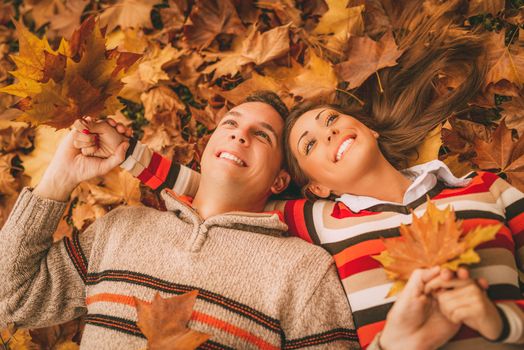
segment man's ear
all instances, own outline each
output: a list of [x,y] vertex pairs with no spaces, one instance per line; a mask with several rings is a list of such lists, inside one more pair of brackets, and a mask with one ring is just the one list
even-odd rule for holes
[[281,169],[274,182],[272,186],[271,187],[271,193],[276,194],[280,193],[286,189],[289,184],[290,180],[290,176],[288,172],[285,170]]
[[330,189],[325,186],[318,184],[314,183],[310,183],[308,186],[308,190],[317,196],[321,198],[325,198],[329,197],[331,193]]
[[377,139],[379,138],[379,133],[374,130],[371,129],[371,131],[374,137]]

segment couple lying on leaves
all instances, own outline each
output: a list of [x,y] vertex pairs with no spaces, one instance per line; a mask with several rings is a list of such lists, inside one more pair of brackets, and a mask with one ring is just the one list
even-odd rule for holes
[[[398,66],[382,70],[379,74],[384,93],[379,94],[375,77],[366,82],[370,94],[367,106],[302,104],[290,113],[274,93],[257,92],[225,115],[210,138],[202,157],[200,174],[160,156],[130,136],[123,126],[109,121],[85,120],[64,138],[37,188],[24,187],[0,235],[4,248],[0,258],[0,328],[10,323],[32,328],[61,323],[87,313],[82,349],[143,349],[148,341],[137,324],[137,299],[149,302],[158,290],[165,297],[199,290],[189,327],[212,336],[200,349],[354,348],[383,349],[518,349],[524,344],[524,303],[521,277],[524,269],[524,195],[495,174],[479,172],[458,179],[438,160],[403,170],[408,151],[420,144],[426,133],[475,95],[482,81],[482,35],[455,36],[452,30],[433,31],[436,20],[398,39],[408,47]],[[382,266],[372,257],[384,250],[383,238],[399,237],[399,225],[412,222],[411,209],[419,216],[425,210],[427,196],[439,207],[452,206],[465,231],[481,226],[501,224],[494,239],[479,246],[480,264],[453,272],[435,267],[414,271],[400,294],[388,297],[391,285]],[[53,244],[51,238],[75,186],[82,181],[107,173],[118,165],[161,193],[167,212],[145,207],[118,207],[89,226],[83,233]],[[432,79],[448,65],[462,65],[469,75],[458,88],[436,99]],[[291,179],[311,198],[266,203],[272,195],[284,192]]]

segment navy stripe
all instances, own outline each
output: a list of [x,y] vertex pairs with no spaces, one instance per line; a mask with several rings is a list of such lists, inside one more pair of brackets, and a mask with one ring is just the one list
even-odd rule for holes
[[524,198],[521,198],[515,202],[510,205],[506,207],[506,220],[509,221],[521,214],[524,210]]
[[304,204],[304,214],[305,224],[309,235],[311,239],[315,245],[321,245],[321,243],[317,233],[316,230],[313,217],[313,207],[314,203],[310,201],[306,201]]
[[[86,285],[95,285],[103,281],[115,281],[144,286],[158,291],[162,291],[166,293],[178,295],[189,292],[195,289],[199,291],[198,298],[205,301],[222,307],[229,311],[249,319],[254,322],[267,329],[280,335],[281,333],[280,321],[250,307],[216,293],[197,287],[173,283],[140,273],[122,270],[107,270],[97,273],[88,273]],[[139,281],[131,279],[139,279]]]
[[321,333],[312,335],[297,339],[290,340],[286,340],[286,342],[282,349],[297,349],[305,347],[331,343],[337,341],[353,341],[358,342],[358,337],[356,331],[354,330],[343,328],[337,328]]
[[74,231],[72,235],[73,240],[72,241],[77,252],[78,252],[86,269],[86,273],[87,273],[88,267],[88,261],[85,255],[81,246],[79,238],[80,232],[76,231]]
[[70,238],[66,237],[63,240],[64,245],[67,253],[70,259],[78,273],[83,282],[86,283],[86,275],[83,270],[75,254],[74,253],[75,250]]
[[356,327],[359,328],[364,326],[370,324],[383,321],[386,319],[387,314],[393,305],[395,303],[392,302],[388,303],[353,312],[353,317]]
[[138,141],[135,137],[130,137],[128,141],[129,141],[129,146],[126,152],[125,157],[126,160],[132,155]]
[[174,161],[172,161],[171,165],[166,178],[160,185],[156,190],[156,191],[160,191],[165,188],[173,189],[180,172],[181,165],[177,163]]

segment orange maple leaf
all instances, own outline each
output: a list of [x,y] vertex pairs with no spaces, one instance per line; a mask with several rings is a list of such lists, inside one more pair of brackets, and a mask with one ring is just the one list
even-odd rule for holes
[[462,230],[462,222],[457,220],[454,212],[450,205],[443,210],[439,210],[428,198],[426,213],[419,218],[413,213],[413,220],[411,226],[401,225],[400,230],[401,237],[382,240],[386,248],[380,255],[372,256],[384,266],[387,276],[395,282],[390,291],[388,297],[397,293],[401,290],[415,269],[439,266],[456,271],[460,265],[480,262],[480,256],[473,250],[477,245],[493,239],[502,225],[492,225],[475,228],[466,233]]
[[150,303],[134,298],[136,305],[138,316],[138,320],[137,325],[147,338],[149,350],[161,349],[164,350],[188,350],[195,349],[208,340],[211,336],[204,333],[189,329],[187,326],[193,312],[193,308],[198,294],[198,290],[195,290],[184,294],[165,299],[157,292],[152,302]]

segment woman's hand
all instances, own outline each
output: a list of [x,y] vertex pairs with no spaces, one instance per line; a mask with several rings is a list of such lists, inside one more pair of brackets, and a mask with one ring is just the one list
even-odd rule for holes
[[441,312],[452,322],[458,324],[463,323],[467,326],[479,332],[481,335],[490,340],[495,340],[500,336],[503,326],[502,320],[494,303],[490,300],[485,291],[489,285],[485,279],[480,279],[476,281],[470,278],[469,273],[466,269],[460,268],[455,276],[450,270],[443,270],[439,277],[434,279],[427,284],[425,288],[427,293],[433,293],[437,299]]
[[132,136],[132,129],[126,127],[120,123],[116,123],[113,119],[109,118],[103,120],[93,121],[91,118],[87,117],[82,119],[78,119],[74,124],[74,128],[79,132],[74,135],[74,146],[80,150],[85,156],[93,156],[101,158],[107,158],[115,153],[116,149],[121,142],[128,140],[128,138]]
[[127,148],[130,144],[126,141],[120,142],[115,149],[113,154],[106,158],[91,157],[85,155],[74,145],[75,133],[81,132],[73,129],[61,141],[49,165],[45,171],[40,182],[34,190],[34,193],[45,198],[61,201],[67,201],[71,193],[80,182],[88,180],[95,177],[104,175],[123,162]]
[[425,295],[424,290],[425,284],[438,276],[440,271],[439,266],[431,269],[417,270],[413,272],[404,289],[388,314],[385,327],[380,338],[380,346],[385,350],[392,350],[397,349],[406,350],[411,349],[424,350],[435,349],[445,344],[448,340],[454,336],[461,326],[450,321],[440,312],[437,302],[431,295]]

